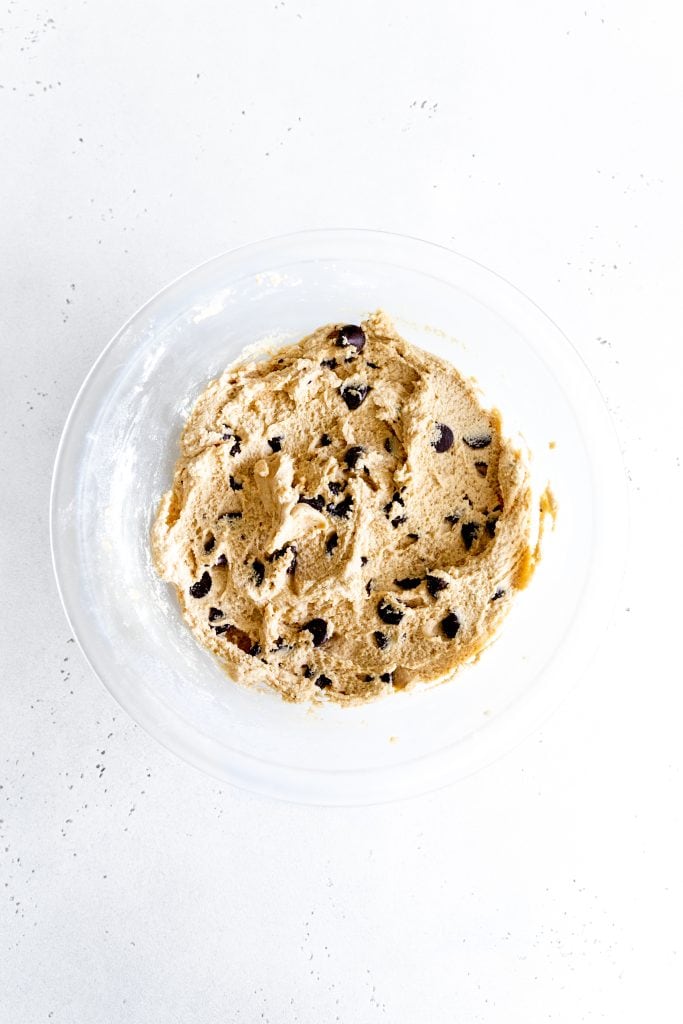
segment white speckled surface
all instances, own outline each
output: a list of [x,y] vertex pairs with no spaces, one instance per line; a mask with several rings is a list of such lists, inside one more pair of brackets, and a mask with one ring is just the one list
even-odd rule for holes
[[[479,1022],[680,1021],[682,890],[680,596],[680,327],[683,150],[677,128],[683,73],[670,3],[464,3],[152,2],[21,4],[6,0],[0,19],[1,224],[0,332],[5,384],[0,412],[3,459],[0,807],[0,1019],[14,1024],[302,1022]],[[619,612],[590,671],[544,729],[498,764],[449,789],[408,803],[356,810],[325,810],[274,803],[223,787],[174,759],[129,721],[86,667],[69,635],[52,580],[47,532],[48,483],[59,432],[80,382],[102,347],[131,311],[168,280],[221,250],[264,235],[330,224],[386,228],[443,242],[492,267],[531,295],[569,334],[602,386],[621,438],[632,498],[633,539]]]

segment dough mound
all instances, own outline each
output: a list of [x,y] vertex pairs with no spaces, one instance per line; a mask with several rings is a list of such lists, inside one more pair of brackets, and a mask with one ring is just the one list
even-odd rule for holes
[[266,682],[291,701],[322,697],[353,703],[447,676],[482,650],[506,614],[515,590],[525,585],[535,558],[530,545],[532,500],[528,472],[520,453],[502,436],[499,414],[482,409],[472,386],[448,363],[405,342],[384,313],[376,312],[360,326],[328,325],[264,360],[237,363],[204,390],[185,425],[172,489],[162,498],[152,533],[154,562],[161,577],[175,585],[185,618],[198,642],[217,656],[234,679],[243,683]]

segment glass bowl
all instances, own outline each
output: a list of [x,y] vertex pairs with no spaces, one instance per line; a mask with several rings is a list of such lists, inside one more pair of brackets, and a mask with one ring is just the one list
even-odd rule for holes
[[[55,573],[67,617],[91,667],[130,715],[169,749],[217,778],[273,797],[322,804],[361,804],[413,795],[451,782],[498,758],[541,723],[584,669],[603,633],[621,576],[626,538],[626,500],[623,467],[611,421],[590,374],[571,344],[535,304],[494,273],[458,254],[420,240],[367,230],[324,230],[271,239],[220,255],[169,285],[131,318],[104,350],[81,387],[65,425],[56,460],[51,495],[51,536]],[[199,392],[251,343],[290,341],[329,321],[357,322],[380,306],[409,340],[453,362],[462,373],[476,377],[486,401],[502,410],[505,432],[522,436],[532,453],[532,474],[539,491],[549,480],[560,506],[555,530],[546,534],[543,559],[528,589],[518,595],[496,641],[473,663],[445,684],[351,708],[287,704],[275,692],[241,688],[198,646],[182,620],[173,590],[156,577],[150,560],[149,529],[160,495],[170,485],[182,425]]]

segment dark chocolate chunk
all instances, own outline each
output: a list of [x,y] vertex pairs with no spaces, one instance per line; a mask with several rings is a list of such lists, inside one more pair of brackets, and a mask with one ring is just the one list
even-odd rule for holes
[[446,521],[452,525],[456,524],[460,521],[461,517],[461,513],[454,513],[445,517],[445,521]]
[[260,586],[263,582],[265,577],[265,567],[262,561],[257,559],[253,561],[252,566],[254,573],[256,586]]
[[324,674],[320,674],[315,681],[315,686],[322,689],[332,686],[332,681],[329,677]]
[[491,599],[491,601],[495,601],[501,599],[505,594],[505,589],[498,587]]
[[312,670],[308,664],[304,664],[302,667],[302,671],[305,678],[311,678],[313,674]]
[[465,444],[472,449],[479,450],[487,447],[491,444],[492,438],[489,433],[480,433],[482,434],[477,434],[465,436],[462,439]]
[[336,344],[340,347],[344,347],[353,346],[360,353],[365,346],[366,340],[364,331],[360,326],[354,325],[346,325],[338,331]]
[[360,560],[361,566],[365,566],[366,565],[368,561],[368,557],[366,556],[361,556]]
[[475,461],[474,465],[476,470],[480,476],[485,478],[487,476],[488,468],[488,464],[484,461]]
[[452,447],[454,440],[453,430],[445,424],[437,423],[436,428],[435,438],[431,443],[437,452],[442,453],[446,452]]
[[377,613],[380,619],[387,624],[392,625],[398,625],[402,620],[404,616],[404,612],[389,602],[386,598],[382,598],[377,605]]
[[408,532],[407,537],[415,541],[419,540],[419,534],[415,533],[409,533]]
[[323,618],[314,618],[302,626],[301,631],[306,630],[310,632],[313,639],[314,648],[320,646],[328,640],[328,624]]
[[444,580],[443,578],[431,575],[427,575],[425,578],[427,589],[432,598],[436,598],[437,594],[447,588],[449,585],[448,581]]
[[386,518],[388,518],[392,510],[392,504],[394,504],[390,501],[384,505],[383,508]]
[[461,534],[466,550],[470,550],[480,531],[480,525],[475,522],[466,522],[461,527]]
[[365,450],[363,446],[351,446],[344,456],[344,461],[349,469],[350,470],[355,469],[360,457],[364,454]]
[[324,447],[328,446],[332,444],[332,440],[328,434],[324,433],[321,437],[319,444],[319,446]]
[[261,652],[261,647],[258,642],[254,642],[249,649],[247,653],[252,656],[258,656]]
[[216,635],[220,635],[225,633],[234,628],[231,624],[227,623],[213,627]]
[[395,529],[400,525],[407,521],[407,516],[403,515],[404,516],[398,516],[391,520],[391,526]]
[[392,498],[392,502],[398,503],[400,506],[404,507],[404,501],[401,496],[400,492],[394,491]]
[[336,358],[332,358],[326,359],[321,361],[320,365],[327,368],[332,369],[336,368],[338,364]]
[[241,491],[243,488],[243,484],[235,480],[235,479],[231,474],[229,477],[229,482],[230,488],[234,491]]
[[488,535],[492,538],[495,536],[496,529],[499,516],[495,515],[490,515],[487,519],[485,524],[485,528]]
[[215,545],[215,539],[213,535],[210,535],[204,543],[204,550],[207,554],[214,549]]
[[328,488],[332,494],[337,495],[342,491],[343,487],[341,483],[334,481],[330,481],[328,484]]
[[219,521],[224,520],[236,520],[242,518],[242,512],[238,511],[231,511],[221,514],[218,518]]
[[368,595],[368,597],[371,593],[373,588],[373,582],[375,582],[371,579],[367,581],[365,586],[366,592]]
[[216,607],[210,607],[208,615],[208,621],[211,622],[224,617],[224,612]]
[[215,567],[220,567],[227,566],[227,556],[223,553],[219,555],[214,564]]
[[371,389],[363,382],[358,384],[345,384],[339,390],[341,396],[348,408],[352,411],[358,409],[365,399]]
[[338,544],[338,534],[334,531],[326,541],[325,547],[328,554],[331,555]]
[[373,631],[373,638],[377,647],[381,650],[385,649],[388,646],[390,637],[388,635],[380,631]]
[[393,583],[403,590],[412,590],[417,588],[421,582],[421,578],[414,578],[409,577],[401,579],[395,579]]
[[289,565],[286,571],[286,575],[293,575],[296,570],[298,562],[298,550],[295,544],[292,544],[287,545],[292,553],[292,557]]
[[388,672],[380,674],[380,680],[385,683],[389,684],[393,684],[393,672]]
[[297,503],[303,503],[312,507],[318,511],[322,511],[325,503],[323,495],[317,495],[311,498],[300,495]]
[[327,512],[332,515],[338,518],[347,519],[352,511],[353,505],[353,499],[351,495],[349,495],[336,505],[332,504],[327,504]]
[[380,369],[379,365],[375,363],[368,360],[366,360],[366,365],[371,368],[374,369]]
[[454,639],[458,632],[460,627],[460,622],[456,614],[451,612],[440,622],[441,630],[447,639]]
[[369,674],[364,674],[362,678],[363,681],[368,683],[374,681],[374,676]]
[[234,442],[230,450],[229,455],[234,456],[241,453],[241,442],[242,438],[236,434],[234,436]]
[[212,584],[212,579],[209,573],[205,571],[199,580],[190,586],[189,592],[192,597],[198,599],[205,597],[210,592]]
[[272,438],[268,439],[268,444],[273,452],[274,453],[281,452],[282,446],[283,436],[277,436]]

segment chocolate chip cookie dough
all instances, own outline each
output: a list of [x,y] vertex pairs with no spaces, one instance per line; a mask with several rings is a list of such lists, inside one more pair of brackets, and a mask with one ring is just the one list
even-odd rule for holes
[[185,427],[172,488],[161,500],[151,539],[158,574],[175,585],[184,615],[198,642],[211,651],[240,683],[264,680],[288,699],[297,701],[324,696],[349,703],[447,676],[482,650],[505,615],[516,589],[527,583],[533,563],[532,500],[528,473],[522,456],[502,435],[499,414],[481,408],[474,389],[450,364],[403,341],[385,314],[377,312],[360,325],[329,325],[264,360],[239,363],[210,384],[198,400]]

